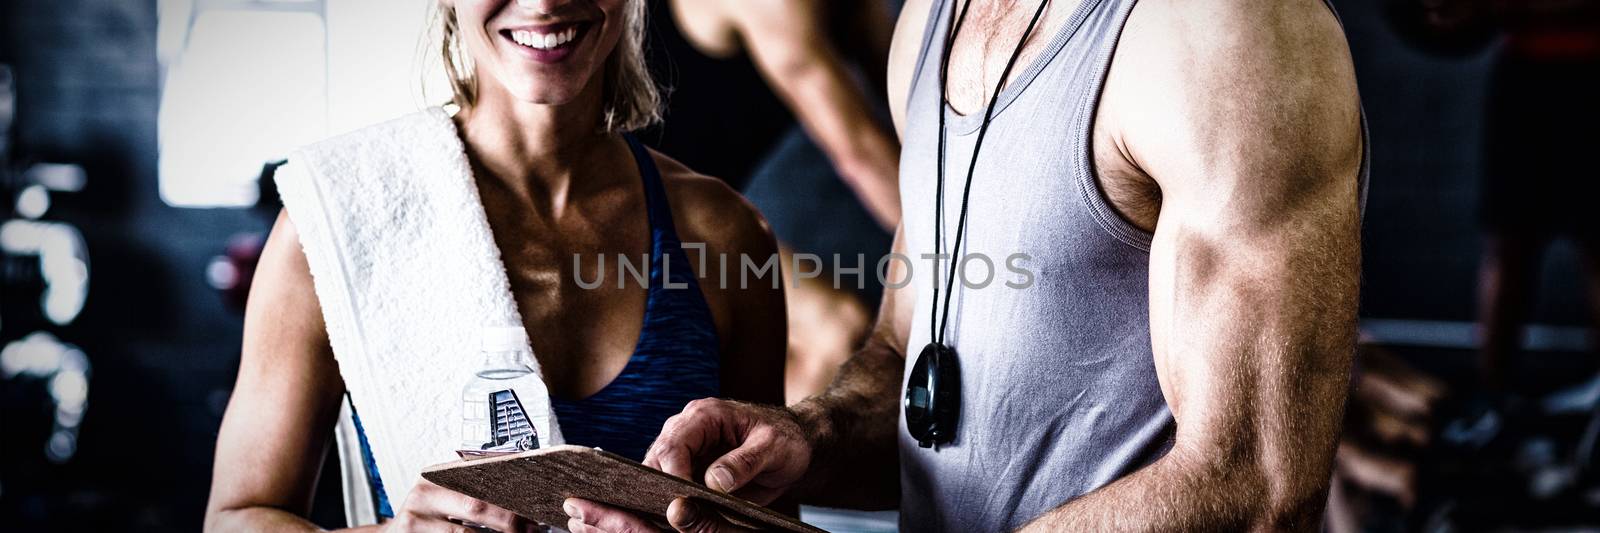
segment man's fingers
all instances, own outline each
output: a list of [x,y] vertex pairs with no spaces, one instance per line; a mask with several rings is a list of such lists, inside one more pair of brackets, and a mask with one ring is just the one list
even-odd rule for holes
[[648,520],[633,513],[603,504],[577,498],[568,498],[563,503],[563,509],[570,518],[566,528],[573,533],[596,531],[616,533],[631,532],[655,532],[658,528]]
[[603,530],[587,525],[576,519],[569,519],[569,520],[565,527],[568,532],[573,533],[608,533]]
[[715,490],[730,493],[743,487],[768,467],[772,459],[772,451],[768,439],[754,436],[738,447],[719,458],[707,470],[705,476],[705,484]]
[[764,506],[770,504],[788,492],[789,487],[767,487],[754,484],[749,484],[731,493],[735,496]]
[[723,425],[728,422],[725,418],[731,414],[722,401],[713,399],[701,399],[689,403],[682,412],[669,418],[664,424],[660,434],[645,456],[644,464],[684,479],[690,479],[693,474],[692,459],[704,450],[718,444],[731,445],[736,443],[720,443]]
[[[786,491],[804,472],[810,455],[792,423],[782,411],[721,400],[705,399],[691,402],[683,412],[667,420],[660,435],[646,455],[644,464],[681,478],[703,482],[712,489],[745,497],[762,504],[769,503]],[[708,454],[730,450],[707,465]],[[706,467],[701,478],[696,480],[697,465]]]
[[667,518],[672,527],[680,532],[687,533],[731,533],[751,531],[731,524],[715,512],[707,511],[685,498],[677,498],[669,506],[667,512]]
[[676,443],[658,441],[657,445],[652,447],[651,451],[644,464],[649,467],[658,469],[670,475],[685,479],[691,479],[692,473],[692,459],[686,447]]

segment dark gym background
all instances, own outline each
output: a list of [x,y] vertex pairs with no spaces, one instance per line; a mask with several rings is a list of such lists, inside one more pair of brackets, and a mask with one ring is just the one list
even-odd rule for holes
[[[166,206],[157,194],[156,123],[161,84],[155,54],[156,0],[5,0],[0,3],[0,62],[13,66],[18,92],[13,154],[20,160],[72,162],[85,166],[89,180],[83,192],[54,196],[49,218],[73,224],[83,231],[93,264],[88,304],[71,326],[43,328],[82,348],[93,365],[92,386],[75,456],[64,464],[46,462],[42,451],[50,420],[39,383],[0,380],[0,530],[69,530],[196,531],[200,526],[208,487],[215,434],[238,361],[241,318],[206,281],[206,267],[236,233],[266,230],[269,219],[245,209],[183,209]],[[1374,177],[1366,216],[1364,318],[1467,322],[1473,321],[1479,242],[1475,213],[1489,50],[1456,59],[1421,54],[1397,40],[1373,1],[1337,1],[1346,25],[1371,126]],[[1533,323],[1578,327],[1586,323],[1586,307],[1572,247],[1558,244],[1549,257]],[[1458,377],[1469,370],[1466,350],[1412,350],[1404,353],[1417,365]],[[673,131],[714,145],[730,133],[713,121],[700,121],[701,131]],[[1584,357],[1566,357],[1570,380],[1582,379],[1592,367]],[[337,496],[323,495],[320,517],[338,523]],[[0,336],[8,342],[28,332],[5,317]]]

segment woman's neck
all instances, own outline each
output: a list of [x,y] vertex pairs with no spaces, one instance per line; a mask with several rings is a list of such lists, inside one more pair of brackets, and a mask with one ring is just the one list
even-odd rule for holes
[[481,93],[473,106],[462,109],[455,119],[470,157],[482,174],[479,179],[493,180],[554,218],[559,218],[573,197],[593,186],[605,186],[594,178],[611,174],[596,166],[614,158],[604,156],[619,145],[616,136],[602,131],[600,98],[587,91],[573,102],[561,105],[533,104],[517,101],[502,91],[489,90]]

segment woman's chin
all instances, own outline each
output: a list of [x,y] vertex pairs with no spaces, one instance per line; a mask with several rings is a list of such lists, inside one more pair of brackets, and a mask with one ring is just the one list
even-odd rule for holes
[[504,87],[504,92],[509,96],[509,100],[517,104],[552,106],[564,106],[578,101],[582,91],[582,85],[577,83],[559,83],[541,82],[530,84]]
[[558,92],[560,93],[530,93],[518,100],[524,104],[548,106],[564,106],[572,103],[577,100],[577,93]]

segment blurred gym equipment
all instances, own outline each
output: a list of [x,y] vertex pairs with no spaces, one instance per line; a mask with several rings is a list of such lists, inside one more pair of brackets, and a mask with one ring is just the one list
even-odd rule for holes
[[[75,164],[40,162],[24,165],[14,161],[10,133],[17,106],[14,77],[8,67],[0,64],[0,191],[13,201],[0,206],[0,291],[6,296],[0,302],[0,384],[0,404],[6,413],[3,446],[9,450],[39,450],[51,465],[68,462],[78,450],[78,429],[87,409],[91,369],[90,361],[83,351],[49,332],[71,324],[81,314],[87,299],[89,284],[89,254],[81,231],[68,223],[46,220],[54,194],[81,191],[87,182],[85,169]],[[3,463],[6,472],[24,471],[35,452],[8,452]],[[46,418],[50,429],[38,439]]]

